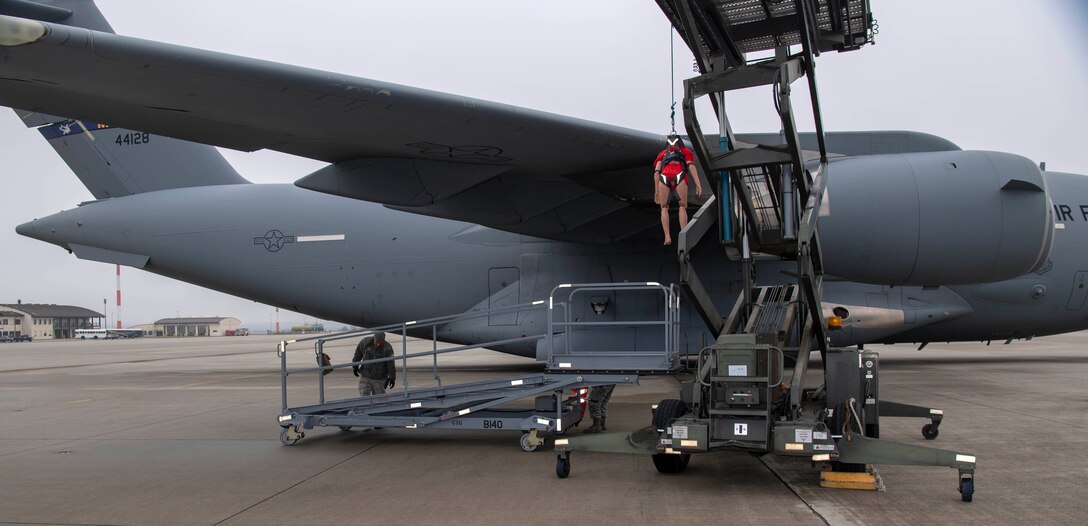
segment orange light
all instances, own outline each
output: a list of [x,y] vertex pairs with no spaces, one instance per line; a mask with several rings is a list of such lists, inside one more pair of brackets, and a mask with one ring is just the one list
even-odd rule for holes
[[829,329],[834,330],[842,329],[843,326],[841,317],[836,316],[831,316],[827,318],[827,325]]

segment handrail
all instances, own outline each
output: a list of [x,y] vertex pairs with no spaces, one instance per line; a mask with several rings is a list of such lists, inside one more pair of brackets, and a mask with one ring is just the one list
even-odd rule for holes
[[[438,355],[473,349],[534,341],[547,341],[549,357],[556,352],[554,337],[556,332],[566,333],[576,327],[662,326],[664,330],[664,357],[666,363],[673,363],[679,351],[679,315],[680,301],[675,285],[664,285],[654,282],[608,283],[562,284],[554,288],[548,299],[491,309],[479,309],[459,314],[435,317],[369,328],[279,341],[277,351],[281,364],[281,401],[283,413],[288,411],[287,379],[292,375],[316,373],[319,404],[326,403],[325,374],[330,371],[369,364],[400,360],[401,369],[405,371],[402,382],[404,399],[408,400],[410,388],[407,361],[411,358],[432,357],[433,378],[441,387],[441,378],[438,372]],[[547,302],[547,334],[522,335],[518,337],[455,346],[442,349],[438,348],[438,326],[449,322],[475,319],[503,314],[527,312],[544,307]],[[596,321],[571,321],[573,311],[569,308],[577,295],[600,291],[619,292],[651,289],[663,294],[664,320],[643,320],[602,322]],[[393,356],[325,365],[322,360],[326,343],[371,335],[380,331],[401,335],[401,350]],[[286,355],[290,346],[311,341],[318,366],[288,369]],[[409,330],[418,335],[430,326],[431,350],[408,353],[407,342]],[[556,301],[556,294],[563,289],[570,289],[566,302]],[[571,339],[567,337],[565,349],[571,355]],[[561,316],[558,320],[553,316],[557,310]],[[629,353],[633,356],[641,353]]]
[[[281,410],[286,413],[289,409],[287,391],[287,379],[291,374],[316,373],[319,403],[324,404],[326,400],[325,391],[325,372],[368,364],[400,360],[404,373],[402,386],[405,399],[409,396],[410,381],[407,372],[407,359],[433,355],[433,377],[441,385],[437,367],[437,355],[467,350],[541,339],[545,336],[541,334],[471,344],[442,349],[438,349],[437,326],[454,321],[470,320],[500,314],[525,312],[543,308],[545,301],[539,300],[507,307],[477,310],[454,315],[448,315],[326,335],[320,335],[289,340],[281,340],[277,346],[277,354],[280,359],[281,377]],[[326,365],[322,365],[325,343],[368,335],[386,331],[392,333],[399,332],[401,337],[401,353],[388,357]],[[318,363],[316,367],[288,369],[286,357],[289,346],[303,342],[314,342],[314,353]],[[419,329],[432,327],[432,350],[413,353],[407,353],[408,328]]]
[[528,303],[524,303],[512,306],[475,311],[469,311],[464,313],[384,325],[376,327],[323,335],[288,340],[287,343],[298,343],[317,340],[334,341],[350,338],[360,335],[372,334],[376,332],[383,332],[406,327],[425,327],[444,323],[450,321],[472,319],[499,314],[529,310],[538,307],[542,308],[545,302],[543,299]]
[[[679,315],[680,301],[675,285],[666,286],[656,282],[630,282],[626,283],[609,283],[561,284],[553,288],[548,298],[548,322],[549,330],[546,337],[548,352],[553,355],[556,351],[554,339],[557,326],[571,329],[578,327],[619,327],[662,326],[664,330],[664,351],[666,360],[671,362],[678,354],[679,344]],[[663,296],[665,316],[663,320],[586,321],[572,321],[573,311],[567,308],[573,304],[576,295],[594,292],[626,292],[639,290],[651,290],[660,291]],[[573,355],[573,339],[567,331],[563,331],[564,336],[563,349],[565,355]],[[563,289],[570,289],[565,302],[556,300],[556,295]],[[555,310],[561,310],[561,316],[557,322]]]

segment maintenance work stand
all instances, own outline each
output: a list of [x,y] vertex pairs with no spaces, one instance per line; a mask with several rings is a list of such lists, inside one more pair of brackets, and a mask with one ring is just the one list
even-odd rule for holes
[[[892,464],[955,468],[962,501],[973,500],[975,456],[963,453],[879,439],[880,417],[918,417],[930,420],[921,430],[925,440],[936,440],[943,414],[936,409],[881,400],[879,393],[879,356],[859,348],[831,349],[829,335],[842,321],[824,313],[821,303],[823,271],[817,225],[828,174],[827,154],[815,75],[815,59],[820,53],[854,51],[872,42],[875,23],[867,0],[656,0],[661,9],[694,54],[700,75],[685,81],[684,112],[686,130],[702,174],[709,179],[713,193],[679,235],[677,248],[680,265],[679,286],[654,283],[562,284],[544,301],[347,333],[281,342],[281,443],[291,446],[314,427],[485,429],[521,432],[520,447],[532,452],[551,439],[556,453],[555,475],[570,477],[572,451],[640,454],[650,456],[658,472],[683,473],[694,454],[729,451],[790,456],[809,460],[822,467],[821,486],[877,489],[871,465]],[[402,392],[334,400],[326,399],[325,373],[371,362],[332,364],[324,352],[325,343],[364,336],[380,330],[401,336],[400,367],[406,371],[409,359],[432,357],[434,386],[412,387],[405,376]],[[649,426],[631,432],[565,435],[582,420],[588,387],[636,382],[645,375],[671,375],[683,379],[678,395],[655,404]],[[456,385],[443,386],[437,363],[441,354],[534,341],[547,368],[535,374]],[[743,144],[735,139],[726,108],[727,91],[770,85],[782,127],[783,145]],[[547,308],[546,332],[511,339],[438,349],[438,329],[445,323]],[[739,261],[743,271],[743,293],[727,316],[722,316],[700,279],[690,254],[716,230],[724,265]],[[597,295],[653,294],[661,304],[650,320],[584,321],[573,315],[575,303]],[[681,291],[716,340],[692,358],[679,353]],[[791,98],[791,85],[804,76],[807,80],[818,150],[804,150],[799,141]],[[797,261],[796,283],[761,287],[755,278],[753,257],[757,252]],[[708,96],[719,120],[718,147],[710,146],[698,120],[695,102]],[[310,403],[289,405],[288,380],[316,377]],[[288,347],[310,342],[317,366],[289,369]],[[598,333],[621,334],[625,331],[653,344],[603,347]],[[823,362],[822,382],[806,386],[811,353],[819,351]],[[408,353],[407,337],[426,335],[430,328],[431,351]]]
[[[678,247],[683,291],[717,340],[699,353],[692,379],[682,383],[678,398],[662,400],[654,409],[651,426],[632,432],[555,439],[557,476],[567,478],[571,471],[571,451],[649,454],[660,473],[684,472],[693,453],[731,451],[804,457],[827,468],[821,477],[823,486],[874,489],[879,485],[870,467],[876,463],[950,467],[958,471],[958,489],[964,502],[973,500],[975,457],[969,454],[879,440],[879,416],[910,416],[930,419],[922,431],[925,439],[936,439],[943,414],[939,410],[879,400],[879,355],[862,349],[830,349],[828,332],[841,325],[841,320],[824,314],[821,303],[822,265],[817,224],[828,176],[827,153],[815,73],[815,58],[825,52],[856,51],[873,40],[875,23],[868,0],[657,0],[660,8],[694,54],[701,75],[685,81],[683,108],[686,130],[701,172],[710,180],[713,194],[680,233]],[[726,108],[727,92],[761,86],[771,87],[784,145],[743,144],[735,139]],[[744,292],[726,318],[719,313],[695,270],[690,254],[716,225],[724,258],[742,262]],[[804,76],[807,80],[818,151],[805,151],[800,144],[791,99],[791,85]],[[757,286],[752,256],[758,252],[797,261],[796,284]],[[710,147],[694,106],[701,97],[709,97],[718,118],[718,148]],[[819,351],[824,367],[822,387],[805,386],[810,354]],[[793,364],[791,375],[784,374],[788,362]]]
[[[316,427],[363,428],[387,428],[522,431],[519,445],[526,451],[534,451],[545,442],[546,436],[563,434],[580,424],[585,411],[589,387],[637,382],[639,375],[681,372],[682,368],[679,352],[679,300],[677,287],[651,283],[611,283],[607,284],[565,284],[555,287],[547,300],[363,330],[282,341],[278,348],[281,370],[280,442],[291,446],[306,436],[304,430]],[[532,342],[546,346],[547,368],[542,373],[453,385],[442,385],[438,356],[513,343]],[[400,361],[401,371],[408,371],[408,360],[430,357],[435,385],[412,388],[405,373],[401,392],[328,400],[325,376],[334,370],[383,361]],[[447,323],[547,309],[547,333],[439,349],[438,328]],[[596,293],[620,296],[627,294],[654,295],[660,302],[662,318],[615,321],[583,321],[572,316],[570,306]],[[327,343],[369,336],[379,331],[400,336],[401,354],[390,358],[332,364],[324,350]],[[640,331],[649,343],[641,349],[586,347],[583,337],[599,331]],[[314,403],[293,406],[288,402],[290,377],[315,377]],[[310,343],[318,365],[300,368],[288,368],[288,349],[301,343]],[[408,334],[418,335],[431,332],[431,350],[408,353]],[[533,400],[529,407],[510,407],[525,398]]]

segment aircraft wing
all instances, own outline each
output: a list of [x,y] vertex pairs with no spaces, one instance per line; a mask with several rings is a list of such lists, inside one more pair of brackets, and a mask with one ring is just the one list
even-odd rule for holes
[[96,122],[245,151],[270,149],[334,164],[297,182],[305,188],[381,203],[407,211],[465,221],[532,236],[604,244],[627,238],[658,224],[658,211],[652,200],[651,162],[662,146],[661,136],[482,100],[73,27],[0,15],[0,105]]

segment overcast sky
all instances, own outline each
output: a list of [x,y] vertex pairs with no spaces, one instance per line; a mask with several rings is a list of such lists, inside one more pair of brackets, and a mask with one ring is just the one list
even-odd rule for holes
[[[97,0],[117,33],[477,97],[662,134],[669,132],[670,79],[669,24],[652,0],[447,1],[386,2],[250,0],[189,0],[183,1]],[[827,130],[915,130],[946,137],[964,148],[1006,151],[1047,163],[1048,169],[1088,174],[1083,127],[1088,120],[1085,20],[1085,10],[1072,0],[1014,1],[871,0],[879,26],[877,44],[852,53],[826,54],[816,61]],[[92,197],[36,131],[26,129],[10,111],[0,111],[0,302],[68,303],[101,311],[103,299],[109,298],[108,317],[113,321],[114,266],[79,260],[57,247],[16,235],[15,225],[69,208]],[[129,268],[122,268],[124,299],[122,318],[127,326],[179,314],[234,316],[258,331],[268,328],[272,308]],[[269,152],[243,153],[223,150],[229,161],[247,178],[258,183],[289,183],[320,167],[322,163]],[[730,97],[730,117],[736,131],[778,131],[768,87]],[[676,40],[676,97],[682,97],[681,81],[691,75],[691,54]],[[302,320],[301,314],[281,313],[283,322]],[[808,117],[797,117],[802,129],[811,129]]]

